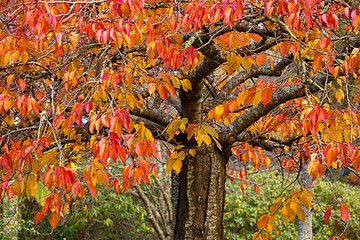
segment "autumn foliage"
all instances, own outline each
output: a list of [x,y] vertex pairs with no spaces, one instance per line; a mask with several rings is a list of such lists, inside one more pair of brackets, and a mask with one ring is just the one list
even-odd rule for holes
[[[157,162],[166,163],[167,172],[174,170],[179,174],[188,158],[199,158],[198,151],[204,146],[212,146],[220,152],[237,156],[240,163],[251,163],[256,171],[271,165],[269,150],[279,155],[281,165],[287,172],[298,172],[304,161],[309,161],[308,173],[315,179],[321,177],[330,169],[347,168],[358,176],[360,166],[359,131],[359,91],[360,39],[358,31],[360,24],[360,7],[348,1],[299,0],[247,1],[239,0],[205,1],[83,0],[65,1],[5,0],[0,3],[1,20],[0,45],[0,166],[1,180],[0,197],[34,197],[40,185],[52,191],[46,198],[42,210],[36,216],[36,224],[49,213],[51,226],[55,229],[62,216],[67,215],[70,203],[82,198],[88,191],[95,199],[99,186],[120,192],[140,183],[150,183],[149,177],[157,175]],[[259,217],[257,239],[267,239],[275,229],[274,224],[279,215],[286,222],[306,218],[301,206],[312,207],[313,195],[302,186],[299,190],[278,198],[267,215]],[[332,208],[340,208],[342,221],[347,222],[350,216],[345,202],[334,202],[324,214],[325,224],[330,220]],[[173,146],[168,149],[168,160],[159,156],[159,142]],[[247,169],[228,171],[229,177],[246,178]],[[123,171],[122,178],[112,173],[117,167]],[[259,187],[254,184],[254,190],[259,192]]]

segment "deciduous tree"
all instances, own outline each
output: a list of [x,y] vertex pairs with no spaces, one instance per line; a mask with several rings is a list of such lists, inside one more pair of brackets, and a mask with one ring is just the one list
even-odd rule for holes
[[[50,213],[50,224],[54,229],[67,212],[70,200],[82,198],[87,190],[95,198],[99,187],[112,188],[119,192],[140,183],[149,183],[149,175],[156,175],[156,161],[166,161],[168,173],[173,170],[179,175],[179,184],[173,190],[176,209],[174,239],[221,239],[223,235],[222,221],[224,208],[225,184],[228,174],[246,178],[246,169],[233,173],[226,170],[229,157],[236,154],[239,162],[251,162],[256,170],[271,164],[264,150],[283,153],[290,149],[296,151],[297,158],[281,158],[281,165],[288,171],[300,171],[304,161],[310,159],[308,172],[314,179],[323,176],[327,168],[345,166],[358,175],[359,167],[359,149],[357,145],[359,117],[358,73],[360,60],[358,30],[360,23],[359,7],[355,4],[344,1],[287,0],[207,1],[170,0],[159,1],[124,0],[3,0],[0,5],[0,53],[1,191],[8,198],[35,195],[39,181],[52,191],[45,201],[42,211],[37,214],[36,223]],[[276,200],[270,214],[259,217],[257,239],[268,238],[274,229],[273,225],[277,212],[288,222],[295,218],[304,219],[302,207],[312,208],[311,195],[304,189]],[[345,202],[335,202],[325,215],[325,223],[330,219],[332,207],[340,207],[342,220],[348,224],[349,214]],[[159,157],[157,140],[170,145],[167,160]],[[123,176],[120,180],[111,170],[123,166]]]

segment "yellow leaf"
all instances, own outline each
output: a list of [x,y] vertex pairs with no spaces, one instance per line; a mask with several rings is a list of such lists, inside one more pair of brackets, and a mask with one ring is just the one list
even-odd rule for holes
[[125,98],[127,103],[130,107],[132,110],[135,106],[135,97],[129,92],[128,91],[125,95]]
[[211,140],[210,136],[206,134],[204,138],[204,141],[206,145],[210,145],[211,144]]
[[39,159],[40,163],[41,168],[42,167],[47,164],[53,164],[57,162],[58,160],[57,155],[58,155],[56,150],[52,150],[54,151],[51,151],[42,155]]
[[304,224],[305,220],[305,216],[306,217],[305,213],[302,208],[299,208],[299,212],[298,210],[297,215],[300,221],[301,220]]
[[342,89],[338,89],[335,94],[335,97],[340,104],[341,102],[341,100],[345,98],[344,91],[343,93]]
[[244,102],[248,93],[248,90],[242,90],[244,91],[240,92],[237,98],[237,102],[240,107],[243,103],[244,105]]
[[65,215],[69,212],[69,205],[67,202],[64,207],[63,211]]
[[180,88],[180,80],[176,77],[171,77],[171,81],[174,87],[176,88]]
[[261,94],[262,96],[261,91],[257,91],[255,95],[252,104],[253,102],[253,107],[257,106],[261,101]]
[[217,107],[216,105],[215,111],[215,115],[214,113],[215,117],[215,120],[220,120],[224,113],[224,107],[223,105],[219,105]]
[[293,200],[290,204],[290,209],[295,213],[296,213],[298,209],[298,206]]
[[97,137],[96,136],[92,136],[90,139],[90,146],[91,150],[94,145],[94,143]]
[[285,222],[288,223],[290,218],[290,213],[287,207],[285,205],[281,210],[281,214]]
[[26,185],[26,194],[28,198],[29,200],[31,196],[35,196],[37,189],[38,186],[37,186],[35,178],[33,175],[30,175],[28,179],[28,181]]
[[173,168],[174,160],[170,158],[169,158],[166,165],[166,172],[169,173]]
[[174,163],[172,167],[176,172],[178,174],[180,172],[182,165],[182,161],[179,159],[177,159]]
[[242,57],[237,55],[234,53],[232,53],[229,58],[229,63],[234,67],[236,71],[240,72],[241,71],[241,67]]
[[245,68],[249,70],[250,70],[250,69],[254,63],[254,61],[250,55],[249,57],[243,58],[243,59],[242,63]]
[[187,79],[183,79],[182,81],[181,79],[182,86],[184,91],[188,91],[189,89],[192,90],[191,82]]
[[196,153],[196,150],[194,149],[190,149],[189,152],[190,155],[194,157]]
[[265,160],[265,166],[268,167],[269,167],[271,162],[269,157],[266,157]]
[[339,71],[339,66],[338,66],[334,68],[334,79],[337,78]]
[[12,126],[14,123],[14,117],[13,116],[7,115],[4,119],[9,126]]
[[9,51],[3,56],[2,56],[0,61],[2,66],[5,66],[9,63],[10,59],[10,51]]
[[266,229],[267,232],[270,233],[271,233],[273,229],[273,225],[270,223],[268,223]]
[[40,166],[38,161],[36,159],[31,161],[32,173],[38,173],[39,169],[40,171]]
[[27,62],[29,57],[27,51],[23,51],[21,54],[21,61],[23,64]]
[[270,219],[268,215],[264,215],[260,217],[257,222],[257,227],[260,228],[266,228],[268,223]]
[[14,193],[16,196],[20,197],[21,193],[22,194],[25,187],[25,185],[24,180],[19,181],[21,182],[16,182],[16,183],[12,185],[11,189]]
[[150,140],[152,143],[154,140],[153,136],[150,130],[144,127],[145,129],[145,135],[146,139]]
[[16,51],[13,55],[13,61],[16,62],[17,62],[18,58],[19,60],[20,55],[20,51]]

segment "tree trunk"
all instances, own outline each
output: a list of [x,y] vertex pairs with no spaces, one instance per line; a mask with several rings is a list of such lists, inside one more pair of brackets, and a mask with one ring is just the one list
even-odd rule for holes
[[[299,219],[298,226],[298,240],[311,240],[312,238],[312,210],[311,208],[307,209],[303,204],[302,207],[303,211],[304,209],[305,215],[305,222],[300,221]],[[303,163],[303,166],[301,170],[301,182],[306,190],[308,191],[313,192],[313,189],[312,178],[308,173],[308,167],[310,160],[309,158],[307,161]]]
[[179,193],[178,197],[176,213],[176,219],[174,235],[174,239],[178,240],[183,239],[216,239],[218,240],[223,238],[223,224],[222,226],[225,196],[226,166],[228,158],[224,153],[211,144],[210,146],[204,146],[197,148],[195,157],[188,156],[184,160],[180,175]]

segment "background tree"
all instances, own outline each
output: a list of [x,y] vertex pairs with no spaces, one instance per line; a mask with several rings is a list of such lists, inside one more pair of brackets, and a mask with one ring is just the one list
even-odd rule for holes
[[[165,160],[158,156],[157,140],[170,145],[166,169],[178,172],[178,183],[174,182],[173,199],[175,210],[174,239],[221,239],[223,234],[223,217],[228,158],[234,154],[242,163],[251,162],[255,169],[271,164],[263,149],[279,154],[294,149],[298,157],[281,159],[280,163],[288,171],[299,171],[304,164],[301,159],[310,159],[308,171],[313,178],[322,177],[326,168],[344,166],[357,174],[359,167],[359,150],[355,143],[358,133],[358,99],[357,90],[359,53],[357,33],[360,22],[357,9],[343,2],[311,1],[188,1],[106,1],[42,1],[8,0],[1,3],[0,63],[1,91],[0,97],[1,125],[1,189],[9,199],[15,196],[34,196],[40,180],[51,192],[45,200],[43,208],[36,216],[36,222],[50,213],[50,225],[55,228],[63,215],[67,215],[71,199],[83,198],[87,188],[94,198],[97,194],[97,188],[103,184],[120,192],[140,183],[150,183],[148,175],[156,175],[156,163]],[[303,188],[276,200],[269,214],[261,217],[258,222],[259,230],[253,237],[267,238],[273,230],[273,222],[279,210],[286,223],[297,217],[303,221],[305,214],[300,205],[312,208],[311,194]],[[340,206],[341,219],[347,223],[349,215],[345,201],[336,201],[333,206]],[[124,166],[122,179],[116,176],[110,163]],[[336,89],[334,95],[329,94],[333,81],[346,89]],[[346,109],[340,110],[331,107],[335,101],[346,105]],[[331,206],[324,216],[327,223],[331,214]],[[244,168],[238,175],[242,178],[248,174]]]

